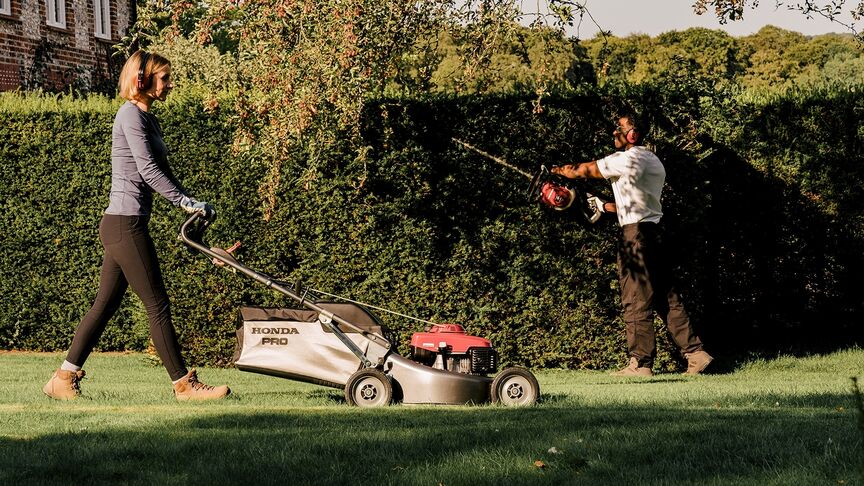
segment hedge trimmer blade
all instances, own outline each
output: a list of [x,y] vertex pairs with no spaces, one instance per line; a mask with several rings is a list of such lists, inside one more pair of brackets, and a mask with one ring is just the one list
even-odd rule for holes
[[513,171],[529,179],[530,183],[528,189],[528,200],[532,203],[538,202],[542,205],[558,211],[562,211],[575,206],[586,221],[592,224],[599,220],[600,214],[598,210],[590,207],[587,200],[588,196],[583,187],[584,182],[579,180],[573,180],[551,172],[545,165],[541,165],[533,175],[509,163],[505,159],[497,157],[475,147],[468,143],[454,137],[453,141],[463,147]]

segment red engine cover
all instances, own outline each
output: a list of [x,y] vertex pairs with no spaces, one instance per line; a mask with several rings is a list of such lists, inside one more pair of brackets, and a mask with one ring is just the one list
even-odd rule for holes
[[437,353],[440,348],[446,348],[448,353],[457,353],[462,354],[467,352],[471,348],[476,347],[491,348],[492,346],[490,341],[484,338],[467,335],[463,327],[457,324],[443,324],[434,326],[425,332],[418,332],[413,334],[411,340],[411,346]]
[[540,192],[541,196],[541,202],[557,210],[563,210],[568,208],[573,202],[575,198],[575,192],[571,189],[552,182],[547,182],[542,185]]

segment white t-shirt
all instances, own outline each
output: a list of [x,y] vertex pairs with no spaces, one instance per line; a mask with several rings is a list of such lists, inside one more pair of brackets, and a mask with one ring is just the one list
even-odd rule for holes
[[659,222],[663,215],[660,201],[662,189],[665,181],[665,169],[657,156],[643,146],[635,146],[625,151],[617,152],[597,161],[598,168],[602,176],[611,182],[617,209],[618,222],[621,226],[641,222]]

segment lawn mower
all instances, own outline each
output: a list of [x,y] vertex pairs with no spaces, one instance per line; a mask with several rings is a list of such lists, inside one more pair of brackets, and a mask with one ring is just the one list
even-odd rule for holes
[[399,314],[429,324],[425,331],[414,333],[410,343],[411,356],[407,359],[397,353],[389,331],[368,308],[397,313],[293,283],[286,282],[245,266],[230,253],[237,245],[227,250],[210,247],[203,242],[204,233],[213,220],[195,212],[181,226],[180,237],[189,248],[211,258],[214,264],[244,275],[298,302],[301,309],[250,307],[241,307],[237,334],[237,346],[233,361],[238,370],[280,377],[342,389],[348,404],[363,407],[385,406],[395,401],[407,404],[477,404],[489,402],[510,406],[532,405],[541,397],[538,382],[529,370],[519,367],[506,368],[495,374],[499,356],[488,339],[469,335],[459,324],[439,324]]

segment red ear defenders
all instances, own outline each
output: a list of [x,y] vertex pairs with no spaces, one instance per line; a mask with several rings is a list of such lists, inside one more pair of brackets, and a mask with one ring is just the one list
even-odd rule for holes
[[137,80],[137,89],[140,91],[144,91],[150,88],[152,76],[145,76],[145,72],[147,61],[149,60],[150,54],[142,49],[140,58],[141,60],[138,73]]

